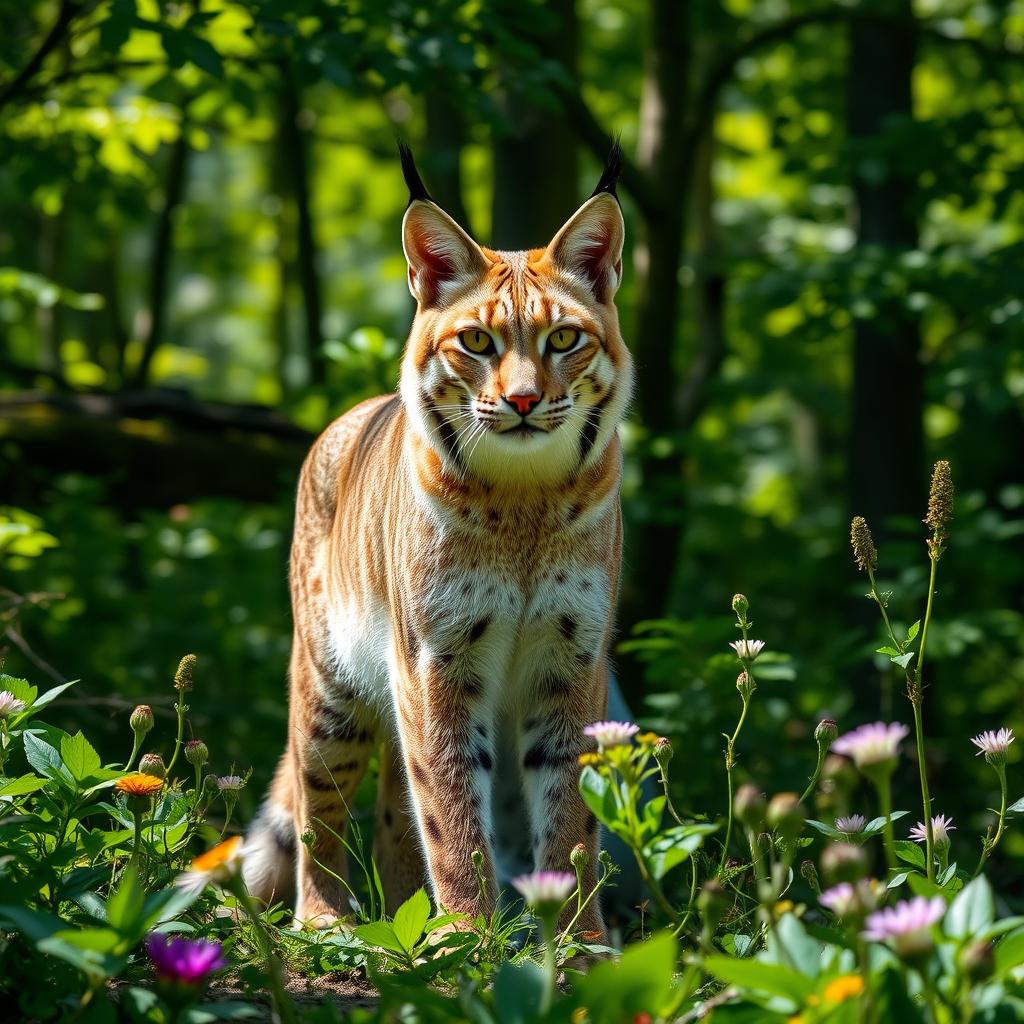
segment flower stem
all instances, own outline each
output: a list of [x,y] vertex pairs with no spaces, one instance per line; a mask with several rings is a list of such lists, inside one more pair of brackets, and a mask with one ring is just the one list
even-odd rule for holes
[[800,803],[804,804],[814,792],[818,783],[828,748],[827,744],[819,743],[817,763],[814,771],[807,787],[800,798]]
[[544,985],[540,1007],[540,1017],[546,1016],[552,1004],[556,985],[557,970],[555,924],[556,919],[548,915],[544,915],[541,919],[545,950],[544,955]]
[[129,772],[138,754],[142,744],[142,736],[138,734],[134,734],[133,745],[130,757],[125,764],[124,769],[125,772]]
[[170,762],[167,767],[166,777],[170,786],[171,772],[178,757],[183,744],[184,724],[184,716],[188,708],[184,703],[183,698],[183,693],[179,691],[179,698],[175,705],[178,721],[178,726],[177,733],[173,755]]
[[982,852],[979,862],[974,872],[974,878],[980,873],[989,856],[999,842],[1004,829],[1007,804],[1007,787],[1005,765],[993,765],[999,777],[1001,793],[1001,802],[995,835],[991,837],[987,834],[983,841]]
[[734,752],[735,744],[745,721],[749,705],[749,698],[744,696],[742,710],[737,725],[731,737],[728,738],[725,759],[727,778],[728,801],[727,816],[727,826],[720,861],[718,867],[719,875],[723,870],[727,859],[733,824],[733,811],[734,791],[733,769],[735,762]]
[[891,773],[887,773],[881,778],[875,780],[881,809],[885,822],[883,829],[884,847],[887,867],[890,871],[895,869],[897,865],[894,849],[894,833],[892,819],[891,788]]
[[680,917],[667,899],[659,882],[651,873],[642,853],[637,847],[632,847],[642,879],[654,898],[656,903],[672,924],[678,926],[680,922]]
[[926,839],[926,865],[928,881],[934,880],[934,864],[933,855],[934,841],[930,794],[927,776],[922,708],[923,702],[924,661],[929,627],[932,615],[938,559],[933,550],[930,556],[930,569],[928,591],[925,614],[922,624],[920,648],[918,652],[917,665],[912,678],[908,676],[908,688],[913,708],[915,727],[915,740],[917,751]]

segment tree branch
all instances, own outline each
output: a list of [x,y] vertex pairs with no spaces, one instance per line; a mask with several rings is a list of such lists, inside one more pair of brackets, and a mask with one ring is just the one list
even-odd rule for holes
[[66,35],[71,23],[80,11],[80,4],[74,0],[62,0],[57,20],[39,47],[23,68],[13,79],[0,89],[0,108],[19,94],[38,71],[47,57],[60,43]]

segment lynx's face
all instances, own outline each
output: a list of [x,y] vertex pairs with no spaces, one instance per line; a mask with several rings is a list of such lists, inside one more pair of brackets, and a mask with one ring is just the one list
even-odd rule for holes
[[495,483],[549,483],[568,478],[596,459],[607,445],[624,413],[632,383],[632,365],[620,333],[613,298],[621,276],[622,218],[615,197],[602,192],[588,200],[545,249],[502,253],[480,247],[431,201],[415,200],[405,216],[404,237],[411,289],[419,304],[404,359],[401,388],[404,401],[421,433],[453,469]]

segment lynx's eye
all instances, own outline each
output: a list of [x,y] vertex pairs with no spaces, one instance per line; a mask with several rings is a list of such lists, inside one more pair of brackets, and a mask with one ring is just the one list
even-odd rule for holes
[[573,328],[563,327],[554,331],[548,336],[547,343],[548,348],[554,352],[563,353],[572,349],[577,343],[580,336],[580,332]]
[[480,355],[489,353],[494,350],[493,340],[488,333],[478,329],[467,329],[459,333],[458,337],[464,348],[471,353]]

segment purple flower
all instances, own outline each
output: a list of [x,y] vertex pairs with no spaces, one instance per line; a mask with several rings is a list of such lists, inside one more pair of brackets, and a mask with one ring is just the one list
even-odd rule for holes
[[946,910],[945,900],[939,895],[930,899],[918,896],[908,901],[903,901],[869,915],[863,936],[871,941],[889,942],[896,953],[903,958],[909,959],[927,952],[932,946],[931,928],[942,918]]
[[632,723],[613,721],[601,721],[586,726],[583,731],[585,736],[595,739],[602,750],[612,747],[627,745],[631,742],[632,737],[639,731],[639,726]]
[[970,741],[978,748],[978,755],[985,755],[986,762],[998,766],[1005,765],[1008,747],[1015,739],[1012,729],[1002,728],[1001,729],[984,731]]
[[181,937],[170,939],[164,933],[154,932],[146,939],[146,947],[158,978],[162,981],[189,986],[198,986],[204,983],[212,973],[223,968],[226,963],[220,944],[214,941],[196,940]]
[[835,827],[838,831],[849,834],[859,833],[864,829],[866,822],[866,818],[862,815],[855,814],[850,816],[837,818],[835,822]]
[[907,727],[900,723],[889,723],[877,722],[864,725],[841,736],[833,745],[832,749],[838,753],[852,757],[858,768],[865,769],[895,761],[901,741],[906,737],[909,731]]
[[863,879],[854,884],[843,882],[836,885],[821,894],[820,902],[827,907],[840,919],[859,917],[876,909],[883,891],[881,884],[873,879]]
[[[950,846],[950,838],[948,833],[956,828],[952,823],[952,818],[940,814],[932,817],[932,832],[934,845],[940,848]],[[919,842],[927,842],[927,831],[924,823],[920,822],[911,828],[909,835],[912,840]]]
[[518,876],[512,880],[512,884],[521,894],[529,905],[540,915],[555,914],[576,888],[577,882],[575,875],[570,873],[554,871],[536,871],[530,874]]

